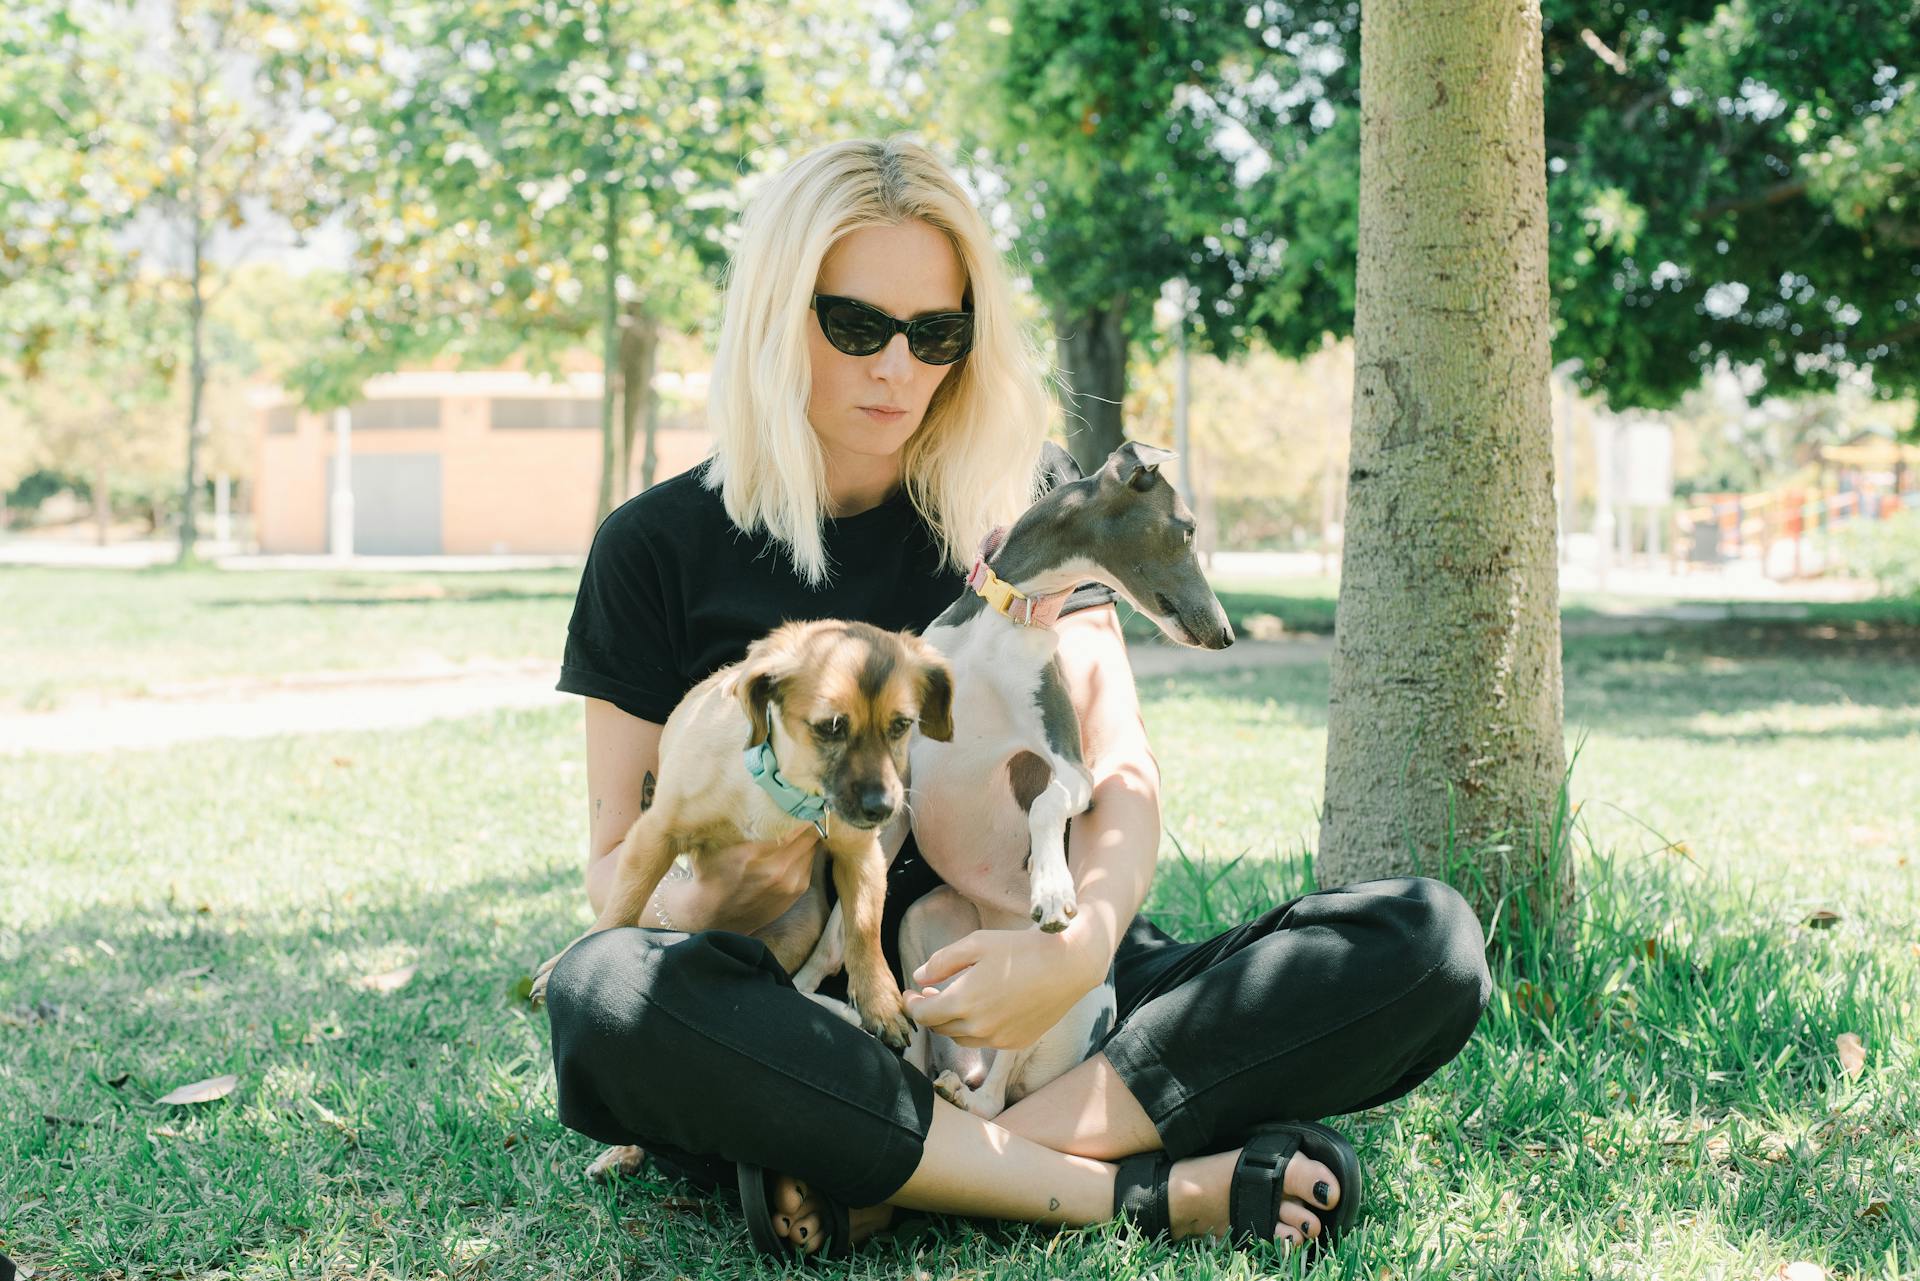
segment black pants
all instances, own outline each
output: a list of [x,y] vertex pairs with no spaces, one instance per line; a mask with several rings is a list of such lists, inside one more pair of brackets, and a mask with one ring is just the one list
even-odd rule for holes
[[[1406,1093],[1459,1053],[1491,993],[1479,924],[1461,895],[1437,880],[1404,878],[1363,883],[1299,897],[1208,941],[1181,945],[1142,917],[1133,921],[1114,958],[1119,1017],[1102,1051],[1157,1128],[1166,1152],[1175,1158],[1237,1147],[1251,1127],[1270,1120],[1316,1119],[1373,1106]],[[548,997],[561,1121],[608,1144],[637,1144],[700,1184],[730,1183],[734,1161],[744,1161],[793,1174],[850,1205],[878,1204],[900,1188],[919,1164],[935,1098],[929,1081],[877,1040],[798,994],[763,943],[722,930],[693,934],[626,928],[596,934],[569,952],[551,976]]]

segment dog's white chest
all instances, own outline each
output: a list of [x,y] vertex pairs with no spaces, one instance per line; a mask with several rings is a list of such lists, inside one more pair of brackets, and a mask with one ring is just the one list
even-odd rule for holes
[[1052,658],[1052,639],[1017,634],[1016,644],[995,643],[985,627],[932,628],[926,637],[946,654],[956,671],[952,740],[946,744],[919,737],[911,750],[912,828],[923,857],[946,883],[985,909],[1026,917],[1030,896],[1028,817],[1015,798],[1006,764],[1018,753],[1047,751],[1034,698],[1042,667]]

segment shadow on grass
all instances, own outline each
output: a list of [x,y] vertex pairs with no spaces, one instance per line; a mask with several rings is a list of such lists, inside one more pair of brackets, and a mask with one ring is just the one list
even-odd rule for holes
[[[1776,629],[1742,624],[1732,631],[1745,648],[1720,643],[1727,629],[1684,627],[1653,634],[1569,636],[1564,645],[1565,717],[1570,732],[1583,725],[1603,726],[1610,737],[1681,739],[1701,744],[1900,739],[1920,732],[1920,649],[1908,654],[1912,638],[1789,641],[1773,634]],[[1140,682],[1142,699],[1202,707],[1210,728],[1257,725],[1275,711],[1310,729],[1325,727],[1329,681],[1324,663],[1208,671],[1204,664],[1176,676],[1145,678]]]

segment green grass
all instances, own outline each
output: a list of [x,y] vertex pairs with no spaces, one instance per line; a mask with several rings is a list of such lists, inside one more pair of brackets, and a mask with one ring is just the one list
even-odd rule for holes
[[[649,1176],[608,1190],[579,1177],[595,1147],[554,1121],[546,1020],[512,995],[517,979],[586,921],[577,871],[584,824],[577,710],[492,715],[416,729],[0,762],[0,1250],[51,1276],[759,1276],[734,1210]],[[1718,624],[1647,635],[1573,637],[1566,657],[1569,735],[1586,735],[1576,775],[1582,896],[1572,948],[1557,952],[1521,940],[1495,954],[1496,999],[1463,1055],[1407,1098],[1342,1121],[1368,1166],[1365,1226],[1315,1276],[1766,1277],[1794,1258],[1863,1278],[1920,1274],[1920,1075],[1914,1028],[1920,985],[1920,677],[1905,616]],[[1325,733],[1325,669],[1288,667],[1147,682],[1142,694],[1165,779],[1169,833],[1152,910],[1189,936],[1257,911],[1308,883]],[[1275,1255],[1153,1245],[1112,1227],[1060,1234],[912,1215],[861,1251],[848,1276],[1244,1278],[1282,1269]],[[421,644],[458,631],[475,654],[503,653],[544,604],[513,601],[422,606]],[[187,1109],[153,1102],[175,1086],[230,1071],[241,1081],[231,1098]],[[172,578],[206,610],[241,575]],[[1866,1043],[1865,1073],[1846,1079],[1833,1048],[1842,1031]],[[410,984],[380,995],[354,978],[416,964]],[[325,603],[301,613],[381,617],[380,608]],[[187,618],[157,586],[148,603],[160,618]],[[1815,908],[1839,914],[1829,929],[1802,925]],[[138,653],[114,658],[112,672],[142,670]],[[175,637],[159,650],[201,662]]]
[[0,567],[0,654],[0,710],[52,710],[82,692],[134,697],[196,682],[268,679],[288,673],[401,668],[489,659],[551,658],[556,665],[578,578],[578,569],[450,574],[352,571],[84,570]]

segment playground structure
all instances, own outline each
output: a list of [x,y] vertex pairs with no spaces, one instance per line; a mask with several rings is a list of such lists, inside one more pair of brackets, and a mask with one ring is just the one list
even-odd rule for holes
[[1812,483],[1752,494],[1694,494],[1687,506],[1673,513],[1669,565],[1673,573],[1742,567],[1776,581],[1818,576],[1846,569],[1836,532],[1860,522],[1885,520],[1920,507],[1920,446],[1866,433],[1845,443],[1816,447],[1811,461],[1816,473]]

